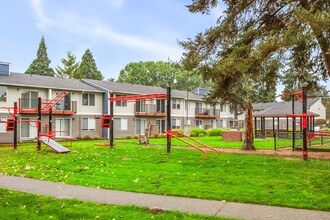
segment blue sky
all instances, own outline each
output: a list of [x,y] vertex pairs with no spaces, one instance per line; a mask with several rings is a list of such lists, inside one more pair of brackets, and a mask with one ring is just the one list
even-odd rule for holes
[[183,51],[177,43],[178,40],[185,40],[189,37],[193,38],[196,34],[214,25],[222,10],[221,8],[216,9],[209,15],[191,14],[184,5],[191,4],[191,0],[60,0],[12,0],[8,1],[2,1],[0,17],[1,30],[0,41],[0,61],[11,62],[11,72],[25,72],[36,56],[42,34],[45,38],[48,55],[51,61],[50,67],[54,68],[61,63],[61,58],[66,57],[67,51],[71,51],[79,60],[88,47],[91,51],[96,61],[97,66],[106,79],[113,77],[117,79],[119,72],[129,62],[169,60],[178,61]]
[[[106,80],[110,78],[117,78],[120,71],[130,62],[170,60],[179,61],[183,51],[176,41],[194,37],[198,33],[216,24],[217,20],[224,9],[220,7],[211,11],[210,15],[193,14],[189,12],[185,6],[190,4],[193,0],[67,0],[8,0],[1,2],[0,17],[1,32],[0,37],[0,61],[11,62],[11,72],[25,72],[36,56],[42,34],[45,38],[48,55],[51,61],[50,67],[54,68],[61,64],[61,58],[66,57],[67,51],[71,51],[79,62],[87,47],[91,50],[96,61],[97,66],[104,76]],[[278,86],[278,94],[284,87]],[[330,83],[325,84],[330,90]]]

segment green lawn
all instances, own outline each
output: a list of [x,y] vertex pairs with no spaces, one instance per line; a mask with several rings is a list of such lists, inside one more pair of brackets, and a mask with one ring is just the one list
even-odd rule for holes
[[[212,147],[219,148],[241,148],[243,144],[243,141],[239,142],[226,142],[222,141],[222,137],[220,136],[217,136],[213,137],[194,137],[195,139],[200,141]],[[266,139],[255,139],[255,146],[257,150],[273,150],[274,148],[274,141],[271,137]],[[276,143],[276,148],[291,147],[292,145],[292,141],[290,140],[277,140]],[[150,144],[153,144],[166,145],[166,138],[151,138],[150,140]],[[172,146],[188,146],[188,145],[174,138],[172,138]],[[138,139],[118,139],[114,142],[138,143]],[[296,145],[302,145],[302,140],[297,140]],[[195,143],[186,138],[181,138],[192,143]]]
[[72,184],[110,189],[159,194],[230,201],[322,210],[330,211],[330,165],[329,161],[313,160],[304,161],[300,158],[294,159],[286,159],[267,156],[223,154],[218,158],[213,151],[209,153],[209,159],[205,159],[202,153],[196,150],[178,149],[173,148],[171,154],[167,156],[165,147],[147,147],[129,144],[119,144],[112,150],[107,147],[94,147],[94,142],[83,141],[74,143],[69,154],[57,154],[45,147],[39,152],[30,144],[24,144],[15,151],[11,148],[0,148],[0,173],[7,173],[11,175],[19,175],[23,174],[28,177],[61,182]]
[[1,219],[81,219],[125,219],[129,220],[136,219],[209,219],[230,219],[228,218],[221,218],[210,216],[193,215],[188,213],[183,213],[172,211],[167,211],[157,214],[150,213],[147,208],[143,208],[134,206],[122,206],[106,205],[87,202],[83,202],[78,200],[58,199],[54,199],[50,197],[40,196],[0,189],[0,205]]

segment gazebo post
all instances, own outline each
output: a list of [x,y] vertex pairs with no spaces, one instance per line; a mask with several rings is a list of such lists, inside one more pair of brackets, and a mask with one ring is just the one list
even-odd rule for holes
[[[296,128],[295,117],[293,117],[292,124],[292,151],[295,151],[295,146],[296,132],[295,134],[296,130],[295,132]],[[296,97],[292,96],[292,112],[293,116],[295,114],[294,107],[295,105],[294,104],[295,98]]]

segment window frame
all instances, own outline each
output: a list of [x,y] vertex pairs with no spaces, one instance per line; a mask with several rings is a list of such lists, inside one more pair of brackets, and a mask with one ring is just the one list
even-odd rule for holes
[[[95,106],[96,101],[96,97],[95,93],[82,93],[82,106]],[[84,104],[84,95],[87,95],[87,104]],[[91,96],[95,97],[94,98],[94,101],[92,105],[91,102]]]
[[[3,122],[7,122],[8,118],[7,116],[0,116],[0,123],[1,121],[0,126],[0,133],[7,133],[6,128],[6,123]],[[4,130],[1,130],[1,128],[3,125]]]
[[[82,123],[81,130],[86,131],[95,131],[96,129],[96,120],[94,118],[82,118]],[[84,129],[84,128],[83,124],[84,125],[83,121],[85,120],[87,119],[87,129]],[[95,123],[92,123],[93,122]],[[91,125],[93,126],[90,126]]]
[[[116,107],[127,107],[127,101],[116,101],[115,104]],[[128,95],[118,94],[117,93],[116,98],[119,97],[123,97]]]
[[0,102],[7,102],[8,88],[7,86],[0,86],[0,89],[3,88],[5,89],[5,92],[3,94],[5,95],[3,96],[5,100],[2,100],[1,97],[1,92],[0,95]]
[[172,100],[172,109],[180,110],[180,99],[174,98]]

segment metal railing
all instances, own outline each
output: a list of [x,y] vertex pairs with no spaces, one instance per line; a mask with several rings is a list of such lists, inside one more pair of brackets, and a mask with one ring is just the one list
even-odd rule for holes
[[195,114],[196,118],[215,118],[220,116],[220,109],[210,108],[195,108]]

